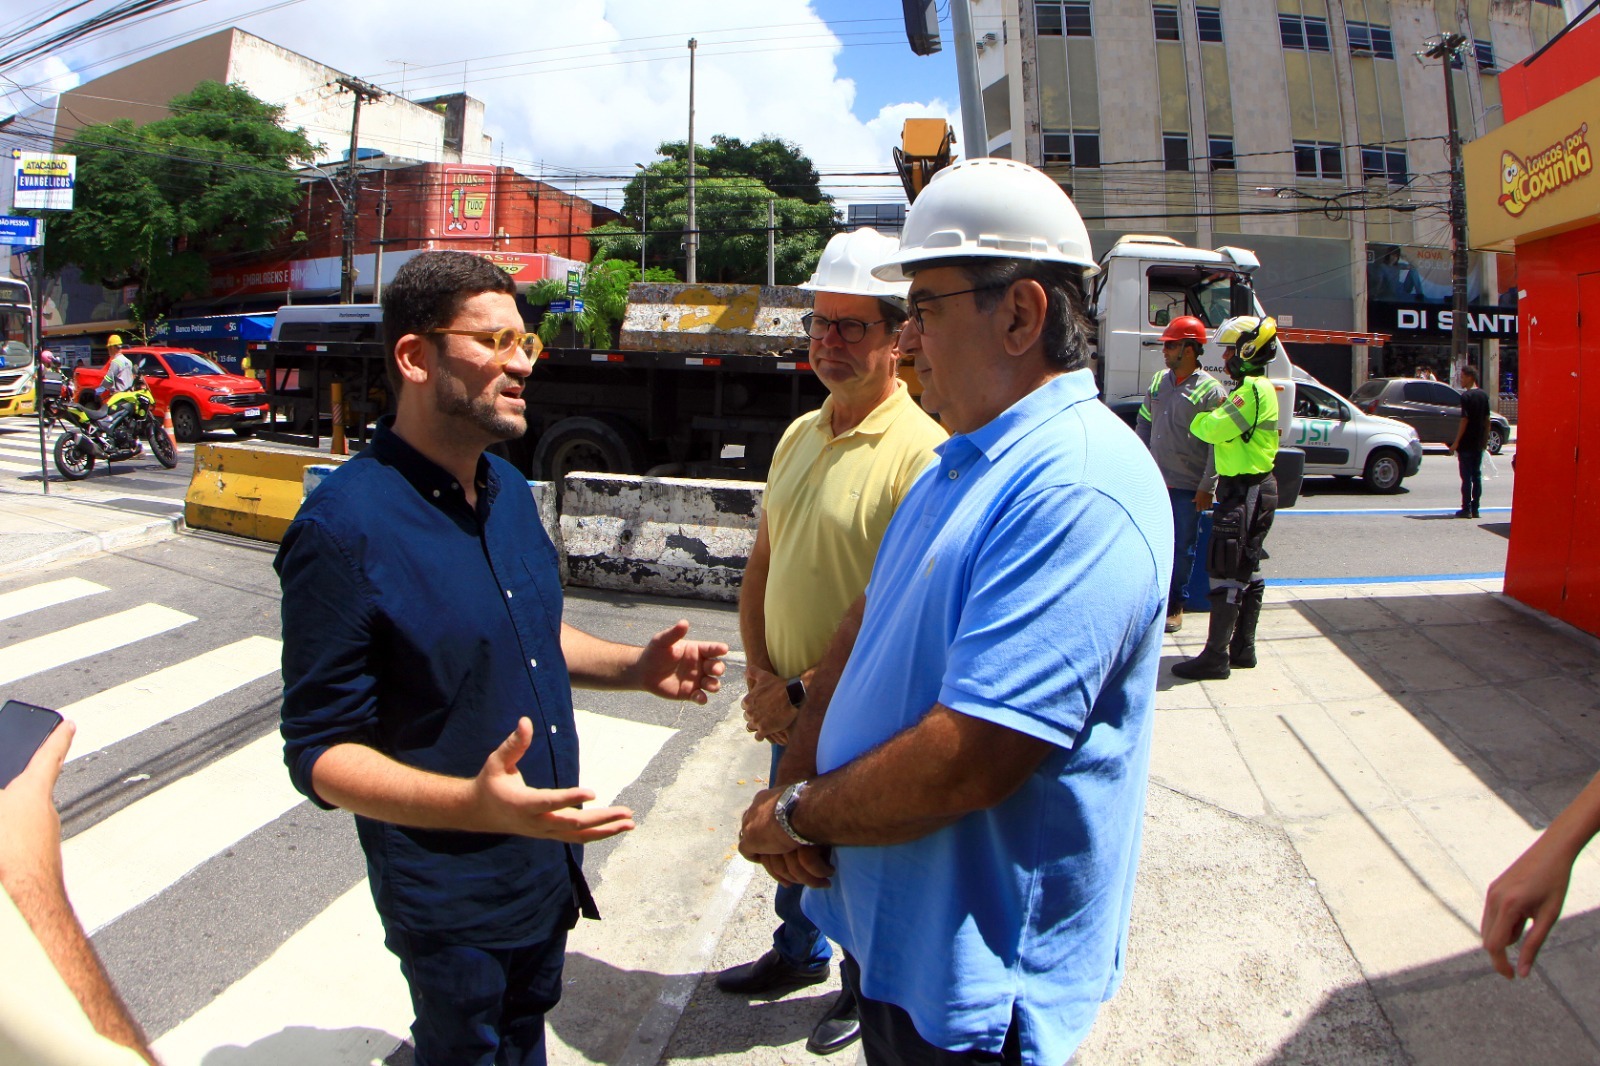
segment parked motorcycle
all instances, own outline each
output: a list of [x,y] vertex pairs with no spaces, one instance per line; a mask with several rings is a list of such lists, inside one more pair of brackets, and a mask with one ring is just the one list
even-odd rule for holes
[[176,448],[154,411],[154,398],[141,382],[136,382],[133,390],[112,395],[103,409],[65,401],[59,403],[56,414],[66,431],[57,439],[54,450],[55,463],[62,476],[70,480],[82,480],[91,473],[97,460],[123,461],[143,454],[143,442],[148,442],[153,455],[164,468],[174,468],[178,461]]

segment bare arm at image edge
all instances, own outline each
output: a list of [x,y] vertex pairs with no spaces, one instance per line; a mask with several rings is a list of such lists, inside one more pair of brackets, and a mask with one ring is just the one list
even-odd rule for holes
[[[21,775],[0,793],[0,882],[7,898],[0,908],[0,957],[5,959],[4,991],[0,996],[0,1060],[91,1066],[156,1062],[141,1029],[114,988],[68,900],[62,873],[59,820],[51,795],[75,730],[65,723],[50,736]],[[79,1019],[88,1025],[73,1025],[73,1005],[82,1010]]]
[[[1507,978],[1528,977],[1544,941],[1561,914],[1573,867],[1581,851],[1600,830],[1600,775],[1596,776],[1526,851],[1489,885],[1480,927],[1483,945],[1497,973]],[[1521,943],[1514,969],[1506,953],[1509,947]]]

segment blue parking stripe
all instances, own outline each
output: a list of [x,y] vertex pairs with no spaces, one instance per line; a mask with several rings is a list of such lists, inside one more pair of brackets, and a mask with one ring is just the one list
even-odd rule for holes
[[[1392,515],[1410,515],[1455,514],[1458,509],[1449,507],[1435,508],[1403,509],[1364,509],[1360,508],[1338,509],[1306,509],[1295,507],[1276,511],[1277,517],[1298,515],[1317,516],[1337,515],[1342,516]],[[1510,513],[1511,507],[1488,507],[1480,509],[1480,514]]]
[[1265,582],[1270,586],[1287,587],[1386,584],[1393,583],[1417,583],[1451,581],[1469,581],[1502,580],[1505,576],[1503,571],[1491,572],[1456,574],[1404,575],[1345,577],[1322,577],[1281,579],[1268,577]]

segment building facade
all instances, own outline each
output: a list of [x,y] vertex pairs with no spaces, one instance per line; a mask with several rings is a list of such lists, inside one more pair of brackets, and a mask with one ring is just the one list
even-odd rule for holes
[[[1290,328],[1391,335],[1384,349],[1299,345],[1295,358],[1335,387],[1351,388],[1369,375],[1447,368],[1449,331],[1436,314],[1451,301],[1447,131],[1442,61],[1413,58],[1439,32],[1461,32],[1473,45],[1454,75],[1459,129],[1468,141],[1501,123],[1495,71],[1534,52],[1566,24],[1569,12],[1552,0],[1469,0],[1461,7],[1438,0],[970,0],[988,152],[1039,165],[1069,189],[1088,223],[1098,254],[1127,232],[1158,233],[1205,247],[1238,245],[1255,251],[1264,265],[1257,277],[1262,304]],[[1516,288],[1493,255],[1474,256],[1469,284],[1475,359],[1497,363],[1496,338],[1515,340],[1514,309],[1500,305]]]

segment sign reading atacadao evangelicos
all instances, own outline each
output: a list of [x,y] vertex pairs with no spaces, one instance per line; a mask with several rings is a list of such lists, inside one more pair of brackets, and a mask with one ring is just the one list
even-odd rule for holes
[[72,211],[76,166],[76,156],[14,151],[15,173],[13,206],[17,209]]

